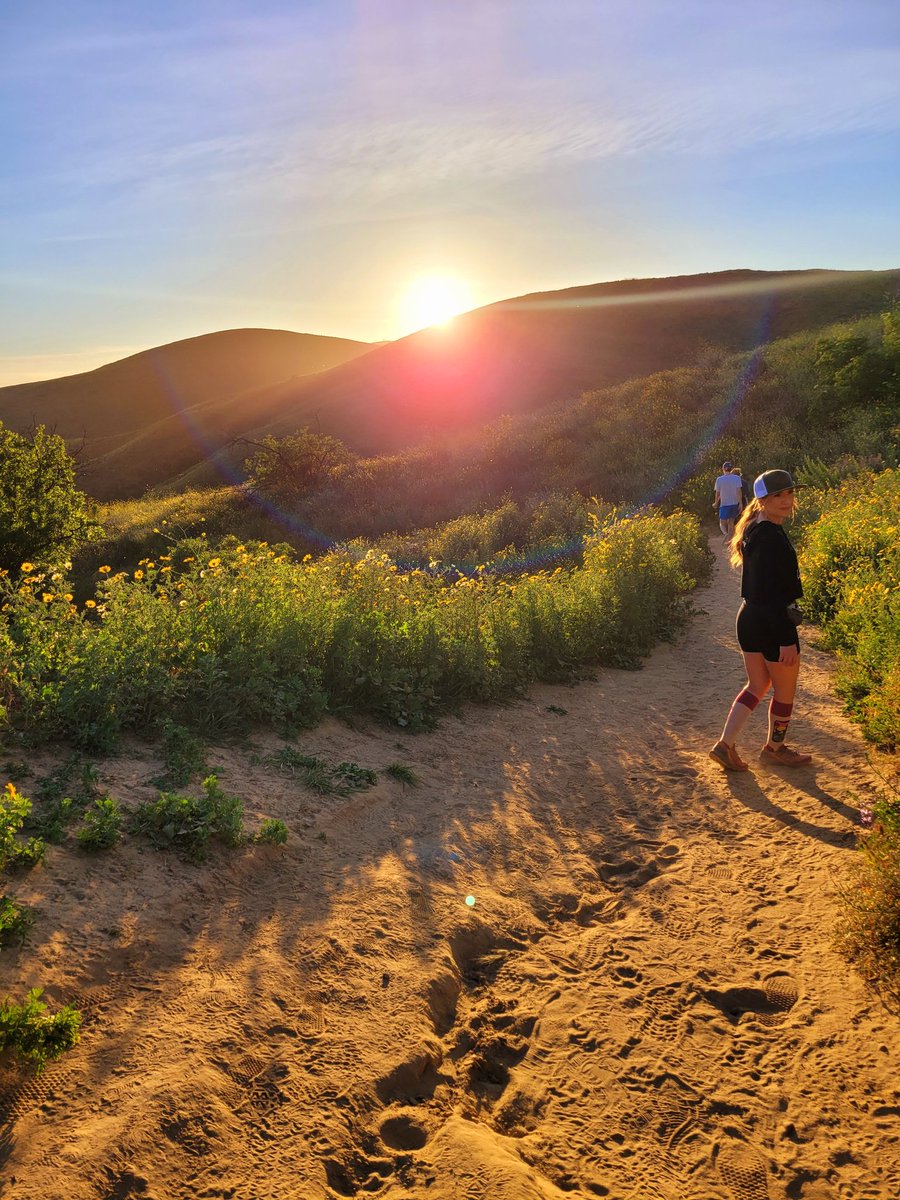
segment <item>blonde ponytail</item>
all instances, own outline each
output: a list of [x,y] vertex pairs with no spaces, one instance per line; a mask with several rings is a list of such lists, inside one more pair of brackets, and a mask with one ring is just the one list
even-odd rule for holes
[[729,562],[734,569],[742,566],[742,539],[763,510],[763,507],[758,499],[754,498],[743,509],[736,523],[731,542]]

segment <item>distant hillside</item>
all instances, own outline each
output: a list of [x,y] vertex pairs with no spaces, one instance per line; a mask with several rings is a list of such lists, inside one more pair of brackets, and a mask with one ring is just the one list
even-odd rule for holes
[[204,410],[200,398],[184,413],[169,400],[128,435],[87,445],[94,466],[82,479],[88,490],[102,499],[136,495],[152,484],[203,485],[235,473],[248,451],[246,445],[228,446],[233,439],[284,435],[304,425],[343,438],[358,454],[383,454],[416,444],[433,434],[452,435],[474,430],[500,415],[534,412],[597,388],[694,362],[705,346],[714,345],[733,353],[791,334],[882,311],[900,292],[900,272],[766,272],[738,270],[712,274],[608,283],[519,297],[464,314],[444,329],[427,330],[356,355],[318,374],[256,386],[244,394],[232,387],[225,403]]
[[[122,473],[105,480],[97,469],[89,470],[83,482],[99,496],[141,493],[149,483],[184,469],[222,441],[237,399],[243,393],[332,368],[372,349],[368,344],[345,339],[266,329],[243,329],[219,332],[170,343],[84,373],[51,380],[0,388],[0,418],[6,426],[23,432],[36,422],[53,428],[72,444],[85,443],[83,459],[87,464],[116,449],[135,447],[121,457]],[[246,411],[252,420],[252,405]]]
[[[253,399],[261,421],[245,435],[257,441],[268,432],[279,437],[305,424],[344,439],[358,454],[383,454],[415,445],[431,435],[453,435],[476,429],[500,415],[533,412],[602,387],[696,361],[704,346],[715,345],[733,353],[781,337],[883,310],[900,289],[900,271],[775,273],[739,270],[708,275],[617,282],[520,297],[465,314],[445,328],[421,331],[311,379],[278,385]],[[186,473],[179,485],[202,486],[221,481],[220,471],[207,462]],[[238,446],[223,455],[226,478],[238,468],[247,448]]]

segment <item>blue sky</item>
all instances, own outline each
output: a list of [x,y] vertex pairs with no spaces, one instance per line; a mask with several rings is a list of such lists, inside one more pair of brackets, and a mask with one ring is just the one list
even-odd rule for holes
[[900,268],[900,6],[893,0],[751,0],[739,7],[719,0],[310,0],[179,0],[34,0],[26,5],[0,5],[0,384],[79,371],[153,345],[222,328],[262,326],[375,340],[409,332],[397,300],[416,275],[450,271],[467,282],[475,305],[525,292],[627,277],[672,275],[730,268]]

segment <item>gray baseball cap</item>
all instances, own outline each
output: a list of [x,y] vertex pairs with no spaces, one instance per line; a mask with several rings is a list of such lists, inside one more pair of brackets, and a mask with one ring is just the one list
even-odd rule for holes
[[790,489],[795,489],[801,485],[796,485],[788,471],[780,469],[774,469],[763,472],[754,480],[753,491],[755,498],[760,499]]

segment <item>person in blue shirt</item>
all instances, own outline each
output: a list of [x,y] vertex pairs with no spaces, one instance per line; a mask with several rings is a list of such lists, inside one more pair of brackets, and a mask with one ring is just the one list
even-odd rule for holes
[[800,667],[800,652],[797,628],[800,617],[796,602],[802,595],[797,555],[782,525],[796,510],[795,485],[787,470],[774,469],[764,472],[753,482],[754,498],[739,518],[732,544],[730,564],[742,567],[741,603],[735,628],[747,672],[747,684],[733,702],[720,738],[708,754],[728,771],[745,771],[750,768],[735,749],[736,740],[759,701],[773,687],[767,741],[761,752],[761,760],[781,766],[798,767],[811,763],[811,755],[799,753],[785,744]]
[[742,482],[739,474],[734,473],[732,463],[726,461],[722,466],[722,474],[715,480],[715,496],[714,507],[717,511],[724,542],[728,543],[733,536],[735,525],[743,507],[743,495]]

